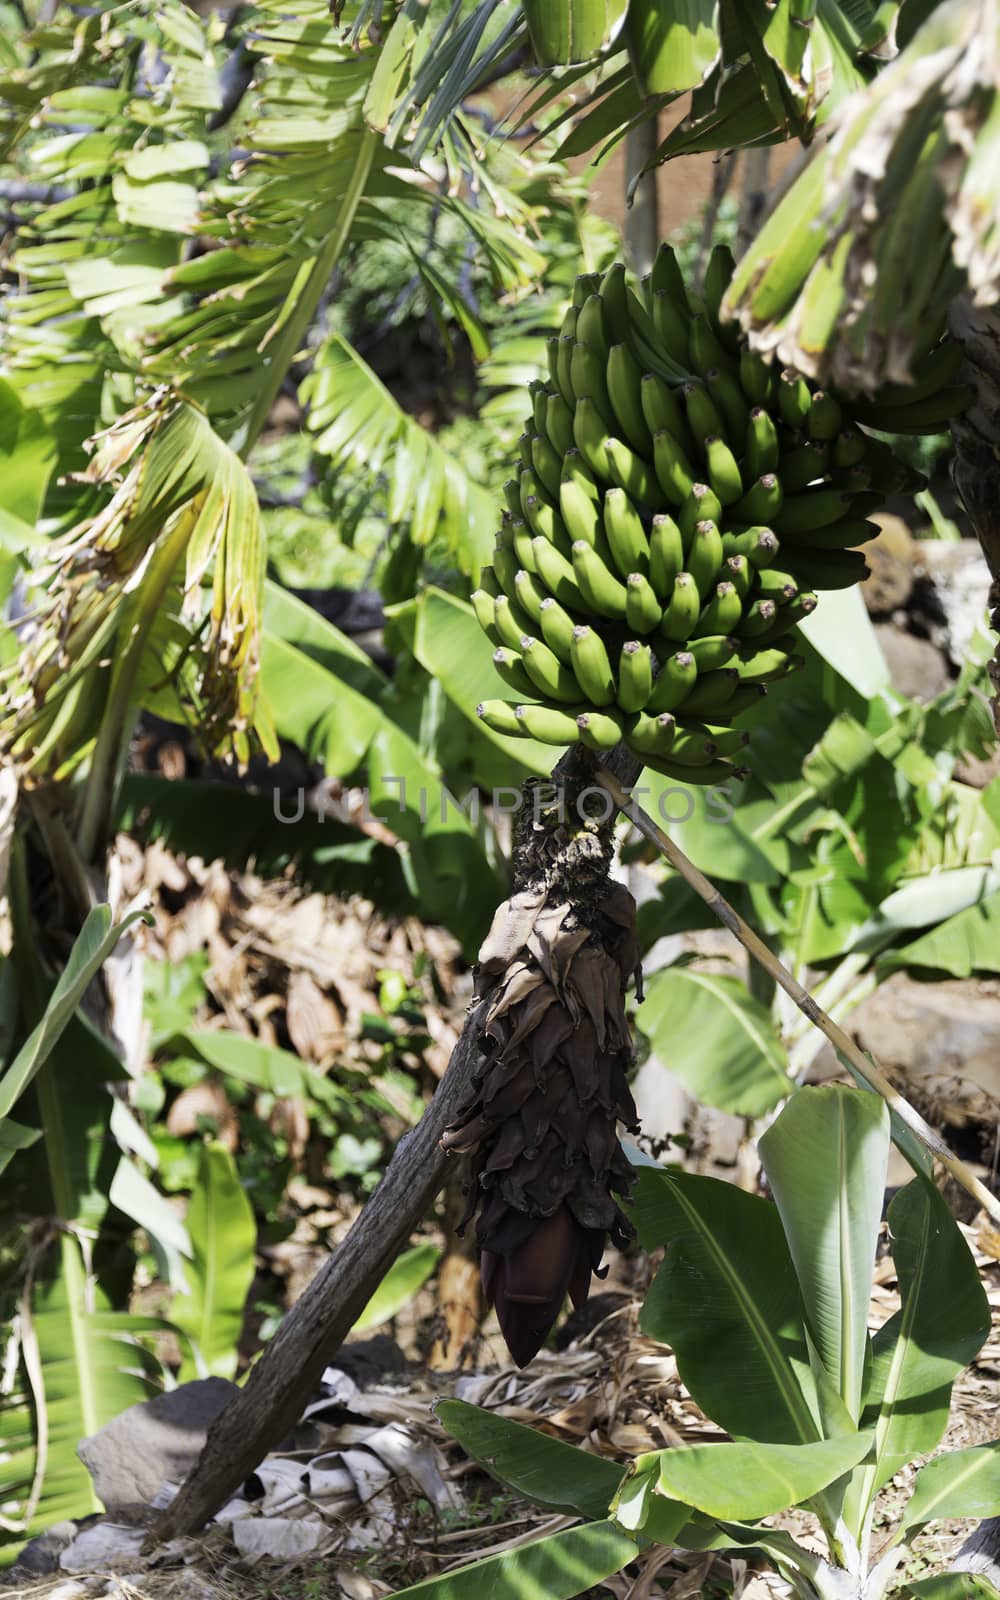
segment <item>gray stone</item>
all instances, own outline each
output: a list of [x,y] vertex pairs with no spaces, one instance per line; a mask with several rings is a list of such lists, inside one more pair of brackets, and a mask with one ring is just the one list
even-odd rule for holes
[[126,1571],[133,1570],[145,1539],[145,1529],[101,1521],[82,1531],[60,1556],[61,1570],[71,1573]]
[[131,1407],[78,1446],[78,1454],[91,1474],[96,1494],[110,1513],[132,1519],[147,1512],[155,1496],[167,1484],[180,1484],[198,1458],[206,1440],[208,1427],[238,1391],[236,1385],[222,1378],[212,1377],[191,1382]]
[[61,1554],[77,1536],[78,1528],[74,1521],[66,1521],[52,1525],[28,1543],[21,1552],[11,1574],[19,1580],[24,1575],[30,1574],[34,1576],[47,1575],[59,1570]]
[[920,702],[927,702],[947,688],[951,679],[944,656],[935,645],[890,623],[876,623],[875,631],[887,662],[893,686],[901,693]]
[[[848,1029],[881,1066],[898,1078],[904,1091],[914,1096],[925,1113],[933,1109],[932,1119],[958,1125],[971,1121],[995,1121],[995,1108],[1000,1099],[1000,983],[995,979],[949,979],[923,984],[898,971],[883,984],[846,1020]],[[839,1071],[834,1055],[827,1046],[809,1071],[810,1080],[822,1079]]]

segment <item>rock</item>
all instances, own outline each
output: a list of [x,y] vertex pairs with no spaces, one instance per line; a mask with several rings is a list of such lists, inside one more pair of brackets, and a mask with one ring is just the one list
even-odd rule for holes
[[179,1484],[197,1460],[204,1445],[209,1426],[238,1391],[236,1385],[219,1377],[197,1380],[129,1408],[78,1446],[78,1454],[92,1476],[95,1492],[110,1513],[132,1520],[146,1514],[153,1500],[166,1484]]
[[[863,1049],[870,1052],[883,1070],[889,1070],[926,1113],[933,1108],[932,1121],[960,1126],[975,1121],[996,1122],[995,1104],[1000,1100],[1000,981],[950,979],[923,984],[897,971],[848,1018],[846,1025]],[[828,1045],[817,1059],[810,1074],[811,1082],[840,1070]]]
[[921,540],[914,545],[915,575],[931,585],[945,621],[945,646],[954,665],[960,667],[967,657],[973,634],[984,629],[990,586],[990,575],[978,541],[964,538],[957,542]]
[[913,588],[914,542],[903,519],[890,513],[880,513],[871,519],[880,525],[881,531],[875,539],[864,545],[864,552],[871,574],[862,584],[861,591],[869,612],[874,616],[888,615],[905,606]]
[[142,1527],[127,1526],[106,1521],[101,1521],[82,1530],[68,1547],[61,1552],[59,1564],[61,1569],[71,1573],[123,1571],[132,1571],[137,1566],[146,1532]]
[[78,1535],[78,1525],[72,1521],[64,1521],[51,1526],[28,1543],[21,1552],[11,1575],[31,1574],[36,1575],[46,1575],[59,1570],[61,1554]]
[[947,688],[951,680],[946,661],[940,650],[927,640],[917,637],[890,623],[875,623],[875,632],[887,662],[893,687],[901,693],[920,702],[927,702]]

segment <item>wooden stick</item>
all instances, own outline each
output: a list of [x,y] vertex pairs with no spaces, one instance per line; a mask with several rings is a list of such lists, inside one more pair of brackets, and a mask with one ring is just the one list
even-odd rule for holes
[[788,995],[808,1019],[819,1028],[865,1083],[881,1096],[898,1117],[995,1222],[1000,1223],[1000,1199],[993,1195],[899,1092],[869,1058],[775,957],[761,939],[649,815],[634,801],[611,773],[598,764],[597,776],[621,812],[630,819],[643,836],[655,846],[723,924]]

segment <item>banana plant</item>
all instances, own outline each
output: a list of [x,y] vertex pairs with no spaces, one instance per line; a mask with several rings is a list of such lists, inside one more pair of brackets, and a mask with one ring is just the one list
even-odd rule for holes
[[[782,1577],[800,1600],[878,1600],[896,1586],[912,1537],[939,1518],[995,1515],[1000,1509],[1000,1451],[995,1444],[936,1453],[909,1478],[907,1499],[887,1541],[872,1550],[882,1490],[907,1464],[937,1451],[946,1428],[953,1381],[989,1336],[989,1308],[971,1253],[939,1192],[923,1169],[895,1194],[888,1211],[889,1243],[900,1289],[901,1309],[872,1335],[867,1320],[890,1142],[889,1111],[874,1094],[836,1085],[797,1090],[761,1140],[761,1154],[774,1200],[753,1196],[728,1183],[643,1161],[632,1213],[644,1247],[666,1251],[641,1313],[642,1331],[673,1348],[681,1380],[704,1413],[731,1437],[724,1443],[678,1445],[616,1465],[459,1400],[439,1403],[438,1416],[464,1449],[511,1490],[579,1522],[561,1532],[399,1591],[397,1600],[426,1594],[464,1600],[488,1584],[498,1599],[545,1592],[569,1598],[653,1553],[657,1545],[752,1555]],[[813,1512],[824,1535],[822,1555],[767,1520],[795,1506]],[[933,1594],[946,1580],[944,1574],[903,1586],[907,1592]],[[985,1579],[983,1598],[998,1593]]]

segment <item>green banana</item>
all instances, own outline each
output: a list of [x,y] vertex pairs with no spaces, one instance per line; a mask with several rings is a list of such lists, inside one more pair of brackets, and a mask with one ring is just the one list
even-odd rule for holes
[[601,498],[601,488],[593,473],[586,463],[580,451],[574,444],[563,456],[562,471],[562,481],[573,483],[595,503],[599,503]]
[[533,538],[541,537],[565,554],[570,550],[571,542],[562,517],[547,500],[540,496],[529,494],[524,499],[524,513]]
[[787,675],[805,665],[805,657],[774,648],[761,651],[746,663],[741,663],[738,669],[741,681],[746,683],[755,684],[767,683]]
[[[881,530],[877,523],[854,517],[849,517],[815,530],[807,541],[810,552],[848,550],[866,542],[877,536]],[[800,551],[805,549],[805,544],[800,545],[791,540],[786,548],[790,560]]]
[[554,597],[548,595],[541,603],[539,620],[542,636],[545,642],[564,664],[571,664],[571,645],[573,630],[575,625],[573,619]]
[[723,730],[718,728],[710,728],[709,734],[717,755],[724,758],[730,758],[746,748],[750,742],[750,735],[746,730],[738,729]]
[[773,368],[757,352],[745,350],[740,354],[739,367],[739,379],[742,390],[754,406],[766,406],[773,401],[775,382]]
[[521,651],[523,638],[530,633],[533,625],[532,620],[516,602],[512,601],[504,594],[493,600],[494,625],[501,638],[501,644],[516,652]]
[[806,592],[798,595],[793,599],[780,607],[776,623],[784,629],[791,627],[804,620],[814,612],[818,604],[816,595]]
[[533,418],[528,418],[528,425],[525,430],[519,437],[518,444],[521,461],[523,467],[533,471],[533,465],[531,453],[531,442],[533,434]]
[[605,645],[599,633],[587,625],[580,625],[573,629],[571,648],[572,673],[582,693],[582,697],[594,706],[603,707],[613,704],[615,697],[615,679]]
[[536,380],[529,384],[529,392],[532,398],[532,409],[534,428],[535,433],[543,433],[546,428],[546,407],[549,390],[543,382]]
[[571,361],[571,379],[573,390],[579,400],[589,398],[600,414],[607,429],[613,426],[613,411],[608,393],[605,374],[606,368],[606,357],[592,346],[577,340],[574,345]]
[[772,519],[774,530],[780,539],[804,534],[808,539],[814,530],[839,520],[846,515],[851,502],[851,494],[838,490],[819,487],[805,490],[795,495],[786,495],[779,513]]
[[780,474],[785,493],[798,492],[822,477],[827,470],[828,452],[825,446],[810,442],[806,442],[781,457]]
[[615,748],[622,739],[623,731],[622,721],[614,714],[608,712],[588,711],[577,716],[578,737],[583,744],[596,751],[605,751]]
[[685,567],[695,581],[700,596],[703,602],[718,581],[724,557],[722,537],[715,521],[703,520],[696,525],[691,543],[686,555]]
[[777,396],[780,415],[788,427],[797,430],[805,426],[812,400],[811,392],[805,379],[788,369],[781,372],[778,381]]
[[516,595],[515,582],[516,572],[522,564],[515,555],[513,533],[509,530],[504,530],[504,534],[498,535],[492,557],[492,567],[497,580],[503,592],[509,595]]
[[502,646],[495,651],[492,658],[494,667],[499,675],[519,697],[533,699],[537,693],[536,685],[526,672],[520,655]]
[[558,336],[551,336],[546,341],[546,345],[548,369],[551,383],[566,404],[572,405],[572,395],[563,388],[560,372],[560,340]]
[[562,460],[546,434],[539,432],[532,439],[531,452],[534,471],[551,500],[558,500],[562,469]]
[[732,449],[721,436],[710,436],[703,440],[707,463],[708,478],[712,488],[725,507],[735,505],[743,496],[744,488],[738,463]]
[[678,727],[669,752],[669,758],[672,763],[681,767],[701,768],[707,766],[717,755],[718,747],[703,724],[702,729]]
[[869,570],[863,554],[852,550],[838,550],[816,555],[795,552],[794,557],[788,556],[789,563],[801,587],[813,590],[832,590],[850,587],[867,576]]
[[639,634],[652,633],[660,623],[662,612],[657,596],[648,579],[642,573],[634,572],[628,576],[626,583],[626,620],[629,627]]
[[833,443],[833,464],[839,468],[851,468],[859,465],[864,461],[866,452],[866,438],[857,428],[849,427],[840,432]]
[[607,388],[618,431],[628,445],[640,456],[652,460],[652,432],[644,415],[641,400],[641,371],[628,346],[624,344],[614,344],[610,350],[607,365]]
[[[510,525],[511,547],[513,557],[512,566],[515,572],[519,567],[532,573],[537,573],[538,569],[533,547],[534,535],[524,518],[514,520]],[[515,593],[512,575],[510,589],[504,588],[510,594]]]
[[731,726],[735,719],[750,709],[758,707],[767,693],[767,684],[745,684],[741,683],[724,706],[713,710],[710,717],[714,735],[718,733],[718,728]]
[[679,527],[669,515],[661,513],[653,518],[649,541],[650,551],[649,575],[652,586],[658,598],[668,597],[672,591],[674,582],[684,563],[683,543]]
[[683,366],[688,362],[690,331],[686,314],[680,310],[677,302],[667,292],[653,291],[650,304],[650,312],[657,337],[671,360]]
[[775,474],[765,474],[758,478],[744,496],[732,505],[731,514],[734,521],[754,525],[772,525],[780,512],[783,502],[782,484]]
[[527,675],[540,693],[548,699],[564,703],[575,703],[588,698],[582,691],[573,670],[562,663],[553,651],[541,640],[526,636],[521,642],[521,658]]
[[692,689],[678,708],[678,717],[684,719],[691,717],[707,717],[724,709],[741,682],[736,668],[722,668],[700,675]]
[[579,737],[575,713],[543,705],[528,703],[518,705],[514,714],[525,735],[544,743],[562,745],[575,743]]
[[698,670],[693,654],[689,651],[680,651],[665,657],[645,709],[653,715],[674,710],[685,698],[696,682]]
[[764,597],[773,599],[779,604],[783,604],[795,598],[799,591],[798,584],[791,573],[782,569],[772,567],[760,572],[758,578],[758,587]]
[[750,409],[737,380],[730,371],[711,369],[706,375],[706,382],[709,393],[725,420],[727,433],[734,439],[743,439],[748,426]]
[[503,638],[494,621],[494,599],[485,590],[477,589],[471,594],[471,602],[480,626],[495,647],[501,646],[504,642]]
[[745,438],[745,468],[752,482],[767,473],[777,472],[781,451],[777,429],[769,413],[763,407],[755,407],[749,414]]
[[512,703],[499,699],[489,699],[478,704],[476,708],[477,714],[492,730],[500,734],[517,737],[524,736],[526,731],[518,721],[515,714],[515,707]]
[[604,363],[606,363],[610,344],[606,330],[603,303],[598,291],[587,298],[578,311],[575,332],[576,340],[591,347]]
[[720,317],[720,308],[734,271],[735,261],[729,246],[718,242],[713,248],[706,264],[702,284],[702,290],[705,306],[705,312],[713,328],[721,337],[725,337],[725,329]]
[[741,598],[734,584],[725,580],[718,583],[703,610],[694,631],[694,637],[728,635],[739,625],[743,615]]
[[761,636],[771,631],[778,613],[778,606],[775,600],[770,598],[759,598],[750,607],[734,630],[737,637],[741,639]]
[[626,712],[641,711],[649,702],[653,689],[653,657],[649,646],[638,640],[629,640],[622,647],[619,662],[616,699],[620,708]]
[[690,652],[695,661],[699,675],[733,664],[736,646],[731,635],[707,635],[690,641]]
[[651,293],[665,293],[688,315],[691,308],[685,279],[673,247],[664,241],[659,246],[649,275]]
[[600,506],[585,490],[577,477],[564,477],[560,486],[559,503],[562,519],[571,543],[581,540],[597,548],[604,538],[604,529]]
[[689,340],[689,354],[690,364],[696,374],[704,378],[711,370],[729,371],[735,376],[738,370],[738,362],[722,344],[705,315],[699,314],[691,318]]
[[565,401],[571,408],[576,406],[577,397],[572,380],[572,360],[576,342],[574,333],[564,333],[560,336],[557,360],[557,386]]
[[615,578],[595,550],[584,541],[578,540],[572,547],[572,569],[577,590],[582,599],[577,608],[584,611],[614,620],[624,620],[626,613],[626,591],[624,585]]
[[560,459],[560,464],[567,453],[574,448],[573,429],[573,411],[561,394],[552,394],[546,399],[545,414],[545,431]]
[[601,281],[601,274],[580,274],[575,278],[572,299],[573,306],[579,311],[588,298],[599,293]]
[[605,481],[610,473],[606,448],[608,429],[599,409],[590,397],[582,396],[577,400],[574,412],[574,440],[584,462],[600,483]]
[[858,421],[887,433],[927,433],[941,430],[954,418],[966,410],[974,398],[974,391],[968,386],[957,385],[940,390],[924,399],[913,401],[906,405],[883,405],[878,402],[852,401],[852,408]]
[[723,519],[723,507],[722,502],[711,487],[703,483],[695,483],[679,510],[677,521],[684,543],[685,549],[689,547],[696,525],[702,521],[712,521],[721,527]]
[[692,435],[700,446],[704,448],[707,438],[722,435],[725,431],[724,420],[707,389],[703,384],[690,383],[683,386],[682,392],[688,424]]
[[546,596],[546,592],[533,575],[522,569],[515,574],[515,591],[516,599],[524,614],[534,625],[540,621],[541,606]]
[[632,499],[651,508],[655,507],[660,499],[656,476],[649,466],[622,441],[612,435],[604,441],[607,461],[613,481],[627,492]]
[[691,492],[696,479],[694,470],[675,438],[670,432],[663,430],[654,434],[654,460],[656,475],[664,495],[672,505],[680,507]]
[[636,572],[648,574],[650,563],[650,547],[641,518],[623,488],[611,487],[605,494],[603,509],[604,530],[614,563],[623,579]]
[[495,598],[502,590],[493,567],[488,565],[481,568],[479,586],[490,597]]
[[647,373],[641,378],[640,391],[640,400],[644,418],[653,437],[660,432],[669,432],[686,454],[694,450],[694,442],[687,425],[686,416],[677,398],[677,393],[657,373]]
[[813,394],[806,420],[806,429],[811,439],[828,443],[836,438],[843,426],[843,414],[841,406],[834,397],[822,391],[817,391]]
[[520,483],[518,479],[506,479],[503,485],[503,493],[507,509],[512,517],[516,518],[522,516]]
[[632,321],[630,313],[630,292],[628,288],[624,264],[619,262],[612,265],[604,275],[599,292],[603,303],[604,323],[607,333],[609,345],[632,342]]
[[587,609],[575,576],[575,564],[567,560],[565,556],[544,538],[536,538],[532,543],[536,573],[549,592],[562,604],[576,610],[583,611]]
[[755,575],[754,571],[745,555],[733,555],[725,558],[723,563],[722,576],[727,581],[732,582],[740,597],[741,601],[745,601],[753,584]]
[[681,571],[675,580],[671,597],[664,611],[659,630],[664,637],[672,641],[683,641],[689,639],[697,623],[701,607],[701,601],[696,582],[690,573]]
[[647,712],[640,712],[627,720],[625,740],[633,750],[642,755],[654,755],[665,754],[673,740],[676,730],[676,721],[670,711],[654,715]]
[[745,556],[751,566],[759,571],[772,565],[779,553],[779,543],[773,531],[766,527],[750,527],[739,533],[726,533],[723,537],[723,549],[726,557],[736,557]]

